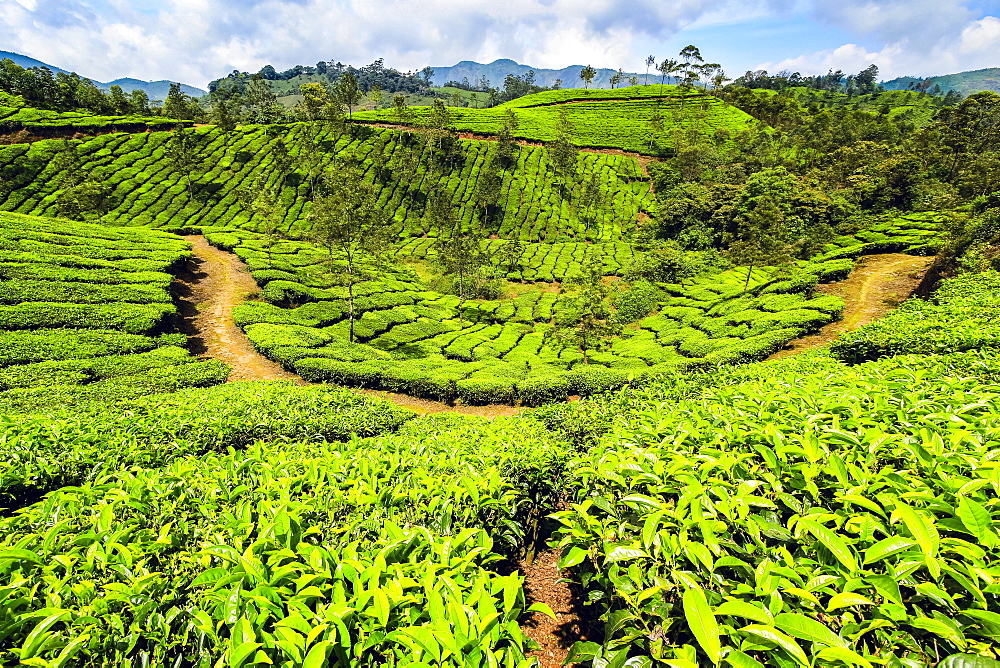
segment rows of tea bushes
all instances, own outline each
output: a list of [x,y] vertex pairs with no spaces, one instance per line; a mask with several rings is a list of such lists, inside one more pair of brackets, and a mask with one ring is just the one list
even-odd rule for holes
[[[189,193],[186,172],[169,158],[166,150],[172,133],[111,134],[71,143],[48,141],[0,147],[0,176],[12,187],[0,190],[0,208],[35,215],[58,215],[67,178],[97,180],[110,191],[103,201],[107,209],[99,220],[113,224],[179,228],[188,225],[231,225],[261,230],[267,222],[249,217],[239,202],[240,188],[271,189],[280,200],[281,231],[295,238],[307,234],[312,184],[306,166],[312,145],[324,169],[336,169],[336,161],[359,163],[379,192],[379,205],[396,223],[399,237],[408,238],[437,232],[426,207],[431,191],[449,196],[460,219],[469,224],[485,215],[474,196],[480,174],[497,150],[495,143],[459,140],[453,161],[443,163],[433,158],[426,142],[413,133],[351,125],[342,133],[323,125],[315,136],[302,123],[285,126],[247,126],[227,135],[214,128],[198,128],[188,140],[192,182]],[[564,193],[556,179],[545,149],[520,146],[513,166],[501,172],[501,189],[489,212],[488,229],[506,238],[519,237],[526,241],[573,239],[616,239],[652,207],[652,194],[636,160],[629,156],[582,154],[578,164],[580,179]],[[583,182],[595,183],[604,206],[590,207],[582,194]],[[75,152],[78,162],[56,159],[66,149]],[[276,155],[280,145],[286,147],[287,160]],[[73,165],[74,174],[67,174],[65,165]]]
[[20,508],[47,492],[69,485],[78,485],[123,468],[156,468],[182,457],[244,448],[258,441],[314,440],[334,442],[392,431],[413,416],[412,412],[338,388],[314,386],[300,387],[287,382],[243,382],[123,398],[92,396],[90,402],[75,402],[70,410],[61,407],[61,387],[45,387],[41,397],[29,406],[20,406],[0,395],[0,410],[9,417],[3,418],[4,439],[0,446],[0,508]]
[[991,271],[979,274],[968,274],[945,280],[930,300],[909,300],[887,316],[865,327],[845,334],[832,344],[831,353],[839,359],[854,363],[902,354],[933,354],[942,352],[987,349],[1000,349],[1000,272]]
[[[583,90],[549,91],[529,96],[489,109],[449,108],[453,127],[459,130],[487,134],[499,134],[507,109],[514,109],[519,121],[515,136],[523,140],[539,142],[556,140],[559,132],[560,113],[564,111],[572,127],[571,142],[580,147],[621,150],[645,154],[658,155],[672,148],[675,131],[693,129],[706,135],[724,131],[734,134],[755,122],[748,114],[700,91],[683,92],[674,86],[663,87],[667,95],[661,97],[658,87],[637,87],[600,92]],[[411,119],[400,119],[395,110],[364,111],[354,115],[358,121],[419,124],[426,121],[431,110],[427,106],[410,109]],[[656,114],[661,117],[661,127],[654,130],[651,123]]]
[[[459,298],[431,291],[408,270],[371,266],[368,279],[356,285],[356,343],[350,343],[346,290],[330,272],[330,260],[323,249],[306,242],[281,241],[276,244],[247,231],[203,228],[210,243],[235,252],[248,266],[261,287],[260,300],[237,307],[233,316],[259,351],[309,380],[388,390],[443,401],[459,400],[471,404],[521,402],[534,405],[576,394],[586,395],[643,381],[648,376],[682,369],[762,359],[802,334],[832,321],[844,306],[840,298],[810,295],[816,282],[846,275],[854,261],[843,259],[807,265],[789,277],[772,277],[772,269],[755,271],[750,290],[744,294],[745,272],[738,270],[712,274],[682,286],[666,284],[609,349],[590,353],[586,364],[580,350],[551,348],[544,336],[561,307],[559,294],[551,291],[531,290],[499,300],[469,300],[460,307]],[[570,254],[580,249],[564,244]],[[554,266],[572,269],[570,263]]]
[[[716,371],[699,377],[667,376],[649,387],[603,398],[589,410],[585,402],[492,422],[459,416],[413,418],[335,389],[240,383],[137,403],[139,419],[95,414],[34,428],[16,421],[18,439],[35,440],[43,454],[59,451],[46,440],[74,429],[79,442],[92,420],[95,443],[116,438],[107,427],[159,441],[182,428],[181,444],[202,440],[207,454],[161,452],[114,460],[0,522],[0,614],[5,632],[0,661],[43,665],[340,665],[531,666],[520,624],[530,610],[521,575],[508,565],[534,541],[544,513],[553,513],[563,572],[584,587],[589,612],[603,622],[605,638],[577,644],[570,656],[586,665],[925,666],[956,652],[992,654],[998,633],[995,451],[1000,447],[1000,360],[994,352],[972,351],[943,355],[894,357],[850,367],[823,354]],[[591,414],[607,422],[585,448],[572,448],[567,437]],[[346,408],[351,431],[366,423],[378,436],[343,441],[335,422]],[[334,427],[334,434],[307,434],[315,420]],[[247,387],[262,395],[256,404],[240,398]],[[260,410],[265,429],[250,428]]]
[[[524,244],[523,253],[515,266],[505,267],[507,279],[514,281],[533,282],[556,282],[575,274],[580,274],[589,257],[598,257],[602,264],[602,272],[609,276],[621,275],[635,259],[634,247],[630,243],[620,241],[616,242],[592,243],[570,242]],[[435,240],[430,238],[417,238],[399,244],[395,250],[396,256],[405,261],[410,259],[433,260],[437,254],[434,248]],[[492,239],[483,242],[482,249],[491,257],[502,257],[508,240]]]
[[869,227],[849,235],[838,236],[825,243],[820,250],[820,254],[812,258],[814,262],[858,257],[877,253],[900,252],[916,255],[936,255],[941,232],[948,221],[948,214],[940,212],[915,212],[877,222]]
[[215,383],[225,379],[229,369],[215,361],[199,362],[186,352],[186,336],[174,333],[176,312],[169,289],[173,271],[190,253],[187,243],[175,236],[157,231],[114,228],[0,212],[0,403],[50,396],[57,388],[85,388],[83,394],[101,395],[120,393],[139,395],[151,391]]
[[104,116],[81,112],[69,112],[40,109],[25,106],[21,96],[0,95],[0,135],[15,133],[22,130],[41,136],[53,133],[64,135],[76,132],[86,133],[107,132],[139,132],[149,130],[166,129],[180,124],[190,126],[191,122],[158,117],[122,116]]
[[161,468],[108,471],[81,486],[63,488],[0,523],[0,618],[5,632],[0,661],[52,665],[321,666],[325,665],[530,666],[528,643],[518,623],[526,612],[548,608],[527,604],[520,574],[500,575],[496,562],[520,552],[540,512],[552,506],[567,449],[537,421],[426,418],[406,424],[398,434],[341,443],[315,442],[258,444],[239,451],[178,459]]
[[[997,448],[1000,357],[965,352],[945,362],[914,356],[849,367],[829,359],[770,363],[753,368],[754,379],[733,383],[721,378],[698,398],[664,404],[648,403],[612,428],[571,472],[569,485],[577,490],[569,509],[556,513],[562,566],[570,567],[605,620],[605,641],[577,645],[576,658],[609,661],[631,656],[690,665],[873,665],[895,657],[929,665],[954,652],[993,652],[999,619],[995,580],[998,558],[994,456]],[[988,368],[993,383],[983,383]]]

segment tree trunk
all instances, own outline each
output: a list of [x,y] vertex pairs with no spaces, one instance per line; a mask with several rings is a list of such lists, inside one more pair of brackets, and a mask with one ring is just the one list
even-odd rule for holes
[[747,274],[744,288],[743,292],[746,293],[749,283],[751,276],[752,271],[754,264],[752,261],[748,266]]

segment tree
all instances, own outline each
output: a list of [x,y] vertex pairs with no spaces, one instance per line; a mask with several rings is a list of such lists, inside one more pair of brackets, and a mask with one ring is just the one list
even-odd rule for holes
[[1000,95],[994,92],[984,91],[971,95],[956,106],[943,108],[937,115],[934,127],[940,134],[940,143],[951,152],[949,171],[949,179],[954,179],[963,167],[980,154],[997,151],[1000,146]]
[[588,88],[590,84],[596,76],[597,71],[589,64],[583,68],[580,73],[580,78],[585,82],[585,88]]
[[401,94],[394,95],[393,102],[394,114],[400,123],[410,122],[412,114],[406,102],[405,96]]
[[179,83],[171,83],[169,89],[163,108],[163,115],[168,118],[182,120],[190,120],[188,109],[187,95],[182,92]]
[[263,235],[261,242],[266,250],[270,262],[272,258],[273,246],[277,244],[281,238],[279,230],[284,211],[280,197],[280,185],[273,185],[269,184],[266,177],[262,175],[254,179],[250,183],[239,188],[237,192],[237,199],[246,214],[256,225],[256,231]]
[[349,341],[354,343],[356,318],[355,285],[369,274],[363,263],[368,257],[380,255],[385,249],[390,238],[392,222],[378,205],[378,192],[372,185],[364,181],[361,171],[353,167],[344,167],[329,177],[328,193],[314,202],[309,215],[313,225],[310,235],[312,240],[327,250],[329,271],[337,275],[338,257],[342,260],[343,270],[339,274],[340,281],[347,289],[349,332]]
[[516,113],[509,107],[505,109],[498,138],[497,158],[501,166],[505,168],[511,168],[516,162],[515,157],[519,149],[514,136],[518,128],[519,123]]
[[129,100],[124,93],[120,85],[113,85],[109,87],[108,96],[108,101],[115,113],[124,115],[132,113],[132,106]]
[[554,169],[555,175],[560,185],[560,192],[564,194],[567,187],[575,177],[579,152],[577,148],[572,142],[572,138],[574,129],[564,106],[560,106],[558,112],[558,120],[556,128],[556,139],[546,145],[547,152]]
[[193,173],[197,160],[195,152],[196,148],[194,131],[179,124],[174,129],[164,146],[166,156],[173,169],[185,179],[189,202],[193,198]]
[[276,122],[281,117],[281,109],[267,79],[266,80],[262,74],[258,73],[252,76],[245,90],[245,94],[248,120],[253,123],[268,124]]
[[617,72],[610,77],[609,82],[612,89],[614,89],[621,84],[625,76],[623,71],[619,68]]
[[429,207],[433,222],[439,231],[434,247],[436,252],[435,261],[452,279],[452,289],[459,298],[459,318],[462,320],[465,300],[476,294],[481,278],[481,270],[489,264],[489,255],[482,250],[482,233],[480,228],[466,229],[455,213],[451,203],[444,194],[433,193]]
[[645,76],[644,85],[648,85],[648,81],[649,69],[652,65],[654,65],[656,61],[654,55],[648,55],[645,62],[646,66],[646,71]]
[[373,103],[373,108],[377,110],[381,107],[383,96],[383,89],[377,82],[369,89],[369,97]]
[[210,99],[212,106],[212,117],[223,136],[224,148],[224,155],[228,158],[232,134],[237,126],[237,121],[242,105],[242,97],[237,86],[230,79],[228,84],[220,83],[210,94]]
[[324,182],[324,174],[325,152],[322,146],[322,140],[321,129],[317,123],[312,122],[302,124],[300,133],[299,149],[296,162],[298,167],[303,173],[305,179],[309,185],[307,197],[311,200],[315,200],[320,184]]
[[482,209],[482,224],[488,226],[497,207],[502,189],[502,178],[499,161],[495,155],[490,155],[480,171],[473,194],[474,203]]
[[362,93],[357,80],[349,69],[342,75],[337,84],[336,92],[336,96],[339,101],[348,108],[348,115],[352,117],[353,107],[359,103],[362,97]]
[[556,305],[553,326],[544,333],[543,341],[557,349],[574,348],[582,352],[584,364],[589,364],[591,352],[608,346],[621,331],[621,325],[615,322],[608,300],[613,288],[604,282],[601,260],[589,252],[583,264],[581,274],[570,278],[566,282],[575,289],[567,293],[560,285],[560,298]]
[[786,218],[785,214],[772,197],[766,197],[747,215],[738,221],[738,226],[724,254],[735,264],[747,266],[746,278],[743,290],[747,291],[753,268],[760,266],[784,266],[793,262],[795,245],[789,238],[785,224]]
[[129,94],[132,113],[139,115],[146,115],[150,114],[150,110],[148,94],[144,90],[136,88]]
[[697,261],[691,257],[698,255],[689,251],[684,251],[675,240],[665,240],[655,239],[646,244],[636,246],[637,253],[624,274],[630,280],[646,280],[652,282],[677,283],[683,286],[684,281],[697,275],[699,269]]

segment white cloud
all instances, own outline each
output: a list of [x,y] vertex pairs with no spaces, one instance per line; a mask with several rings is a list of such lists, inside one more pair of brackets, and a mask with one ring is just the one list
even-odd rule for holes
[[[636,51],[668,41],[686,28],[725,25],[772,16],[777,20],[804,13],[814,21],[858,36],[852,43],[766,64],[770,70],[790,67],[805,72],[859,68],[876,61],[886,74],[928,74],[995,65],[1000,21],[994,17],[977,19],[960,0],[674,0],[203,0],[0,0],[0,46],[104,81],[123,76],[178,80],[201,86],[233,69],[255,71],[269,62],[279,69],[330,59],[361,65],[383,56],[388,65],[402,69],[451,64],[460,60],[490,61],[504,56],[542,68],[583,64],[641,69],[645,54]],[[783,46],[777,43],[771,50],[779,54]]]
[[932,76],[1000,66],[1000,18],[987,16],[981,19],[970,21],[937,35],[935,39],[917,39],[907,35],[884,45],[878,50],[872,51],[856,44],[848,44],[775,62],[761,63],[754,69],[765,69],[772,72],[787,70],[811,74],[824,73],[830,69],[841,69],[848,73],[856,72],[873,63],[879,66],[881,79],[889,79],[901,76]]

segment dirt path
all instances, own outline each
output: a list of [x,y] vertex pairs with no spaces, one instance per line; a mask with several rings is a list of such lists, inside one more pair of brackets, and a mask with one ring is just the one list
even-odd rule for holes
[[539,649],[532,653],[538,660],[540,668],[561,668],[572,645],[579,640],[599,641],[602,634],[596,621],[587,621],[592,615],[592,611],[584,607],[582,591],[573,584],[563,581],[557,565],[559,550],[550,550],[538,554],[531,566],[521,564],[521,569],[525,576],[525,589],[529,603],[542,602],[550,606],[557,617],[556,621],[541,613],[535,613],[521,626],[525,634],[539,645]]
[[260,289],[237,256],[211,246],[203,236],[187,236],[183,238],[191,243],[195,259],[193,271],[179,277],[183,316],[189,321],[188,335],[192,337],[195,351],[203,357],[217,359],[233,367],[228,381],[259,380],[293,380],[305,385],[301,378],[285,370],[278,364],[260,355],[239,327],[232,320],[232,309]]
[[845,308],[841,319],[824,326],[818,333],[792,341],[786,348],[772,355],[769,360],[797,354],[829,344],[842,333],[856,329],[875,320],[893,309],[914,293],[933,261],[934,257],[920,257],[902,254],[880,254],[861,257],[848,278],[842,281],[818,286],[817,291],[842,297],[845,301]]
[[[260,289],[237,255],[212,247],[203,236],[193,235],[183,237],[191,243],[194,260],[192,268],[178,275],[173,290],[179,297],[184,333],[189,336],[193,352],[201,357],[219,359],[233,368],[227,381],[268,380],[290,380],[305,386],[308,382],[260,354],[240,328],[233,323],[232,310]],[[353,390],[359,393],[384,399],[420,414],[451,412],[490,418],[519,414],[523,408],[508,405],[454,406],[401,394],[368,390]]]

